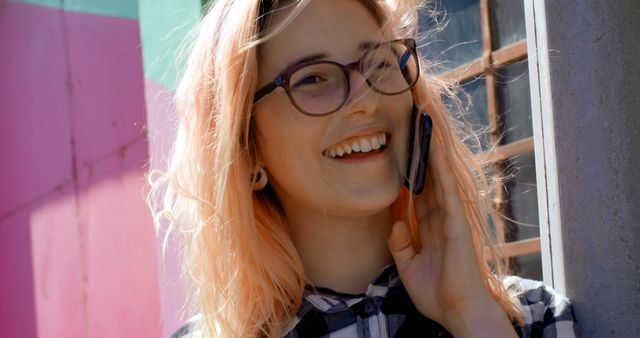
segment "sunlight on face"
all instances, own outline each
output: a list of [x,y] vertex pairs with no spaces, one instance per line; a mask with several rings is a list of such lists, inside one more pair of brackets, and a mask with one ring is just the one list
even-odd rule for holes
[[[292,208],[312,213],[323,212],[330,214],[355,217],[376,214],[387,208],[396,200],[405,180],[403,174],[407,159],[407,142],[412,103],[410,91],[390,96],[379,94],[369,89],[363,76],[353,70],[349,76],[351,91],[347,103],[334,113],[322,117],[303,115],[292,103],[283,88],[276,89],[257,103],[253,121],[256,128],[259,159],[268,172],[269,180],[286,211]],[[282,71],[296,61],[311,56],[344,64],[358,60],[363,54],[362,43],[385,41],[373,15],[356,0],[326,0],[311,2],[281,33],[266,42],[260,47],[258,88],[269,83]],[[272,26],[288,14],[284,10],[274,16]]]

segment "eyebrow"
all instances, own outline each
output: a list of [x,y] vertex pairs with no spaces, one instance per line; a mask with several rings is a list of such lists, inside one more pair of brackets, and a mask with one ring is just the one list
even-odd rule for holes
[[384,44],[384,42],[380,42],[364,41],[366,42],[361,42],[359,46],[359,50],[363,51]]
[[328,55],[323,53],[318,53],[320,54],[315,54],[303,57],[289,64],[285,67],[285,69],[289,69],[298,65],[315,61],[322,59],[324,59],[328,57]]
[[[328,54],[322,53],[317,53],[319,54],[314,54],[300,58],[289,64],[284,69],[288,69],[296,66],[302,64],[312,62],[319,60],[328,58]],[[363,51],[379,45],[382,43],[380,42],[376,42],[366,41],[359,44],[358,50]]]

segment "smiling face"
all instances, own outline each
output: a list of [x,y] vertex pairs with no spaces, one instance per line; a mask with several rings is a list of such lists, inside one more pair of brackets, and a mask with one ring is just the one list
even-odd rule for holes
[[[407,142],[412,103],[410,91],[390,96],[377,93],[369,88],[363,76],[356,71],[350,71],[349,76],[351,90],[347,102],[334,113],[323,116],[310,116],[302,114],[295,106],[282,88],[278,88],[256,103],[254,119],[259,160],[268,172],[269,180],[286,212],[322,213],[344,217],[358,217],[376,214],[385,210],[396,200],[403,185],[407,156]],[[344,64],[355,62],[365,53],[360,46],[390,40],[384,37],[373,15],[357,0],[312,0],[292,22],[280,33],[260,46],[258,88],[268,84],[283,70],[297,61],[311,56]],[[287,13],[273,15],[272,23],[280,21]]]

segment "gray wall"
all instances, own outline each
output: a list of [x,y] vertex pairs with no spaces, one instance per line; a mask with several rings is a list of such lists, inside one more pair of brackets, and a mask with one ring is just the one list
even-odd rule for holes
[[640,337],[640,88],[640,0],[546,0],[551,86],[555,128],[565,269],[566,292],[574,303],[574,310],[584,337]]

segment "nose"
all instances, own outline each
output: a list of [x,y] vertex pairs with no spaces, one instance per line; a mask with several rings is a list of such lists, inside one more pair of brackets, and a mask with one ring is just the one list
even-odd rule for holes
[[349,73],[349,91],[348,96],[343,108],[346,113],[370,113],[376,110],[377,108],[379,98],[379,94],[371,88],[367,82],[367,80],[358,70],[352,69]]

